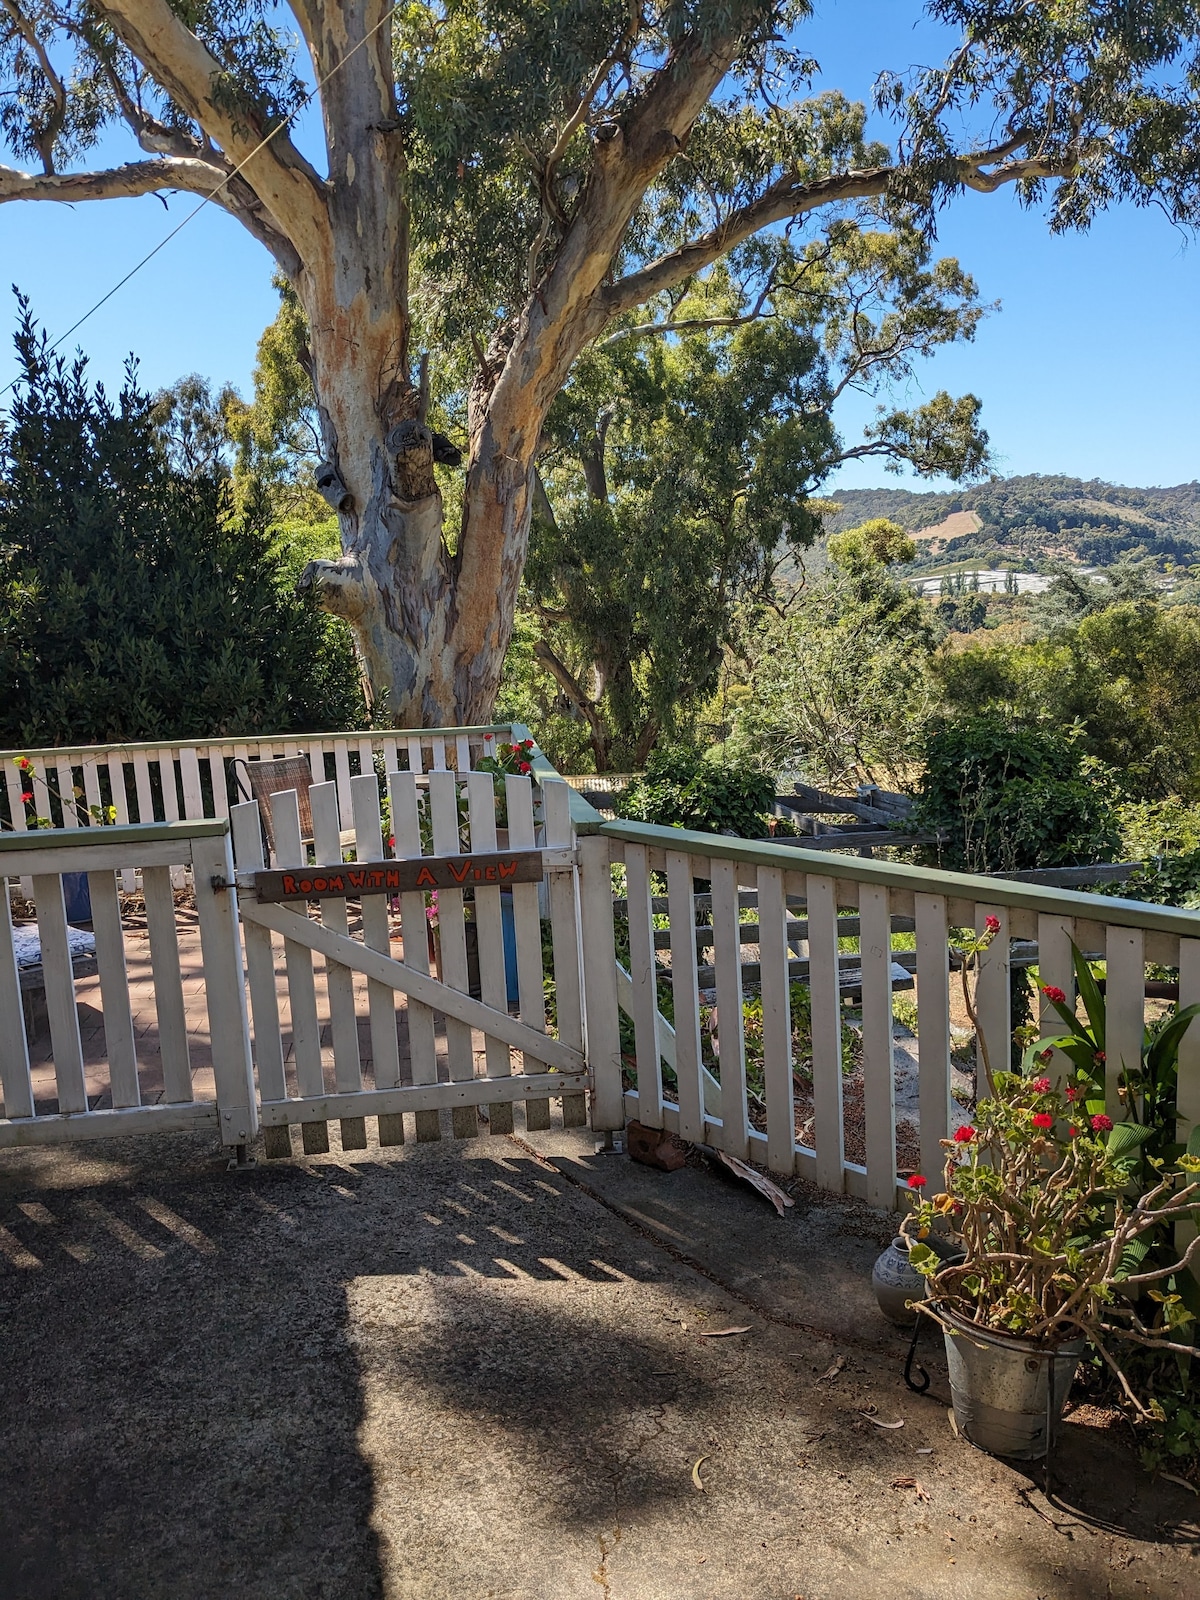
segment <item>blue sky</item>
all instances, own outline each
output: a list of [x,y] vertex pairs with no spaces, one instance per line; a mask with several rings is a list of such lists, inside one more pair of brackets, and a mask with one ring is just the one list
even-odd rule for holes
[[[916,403],[941,388],[980,395],[998,471],[1059,473],[1132,484],[1169,484],[1200,478],[1195,390],[1200,364],[1200,252],[1156,210],[1123,207],[1098,220],[1087,235],[1052,238],[1039,214],[1022,211],[1009,194],[963,196],[941,218],[939,248],[974,273],[984,300],[1002,302],[971,345],[944,351],[924,366],[902,400]],[[258,335],[276,312],[270,259],[234,221],[210,206],[77,333],[97,377],[115,384],[130,350],[139,357],[144,385],[157,387],[191,371],[247,389]],[[53,338],[62,333],[195,205],[194,197],[176,196],[166,206],[153,197],[70,207],[28,202],[0,206],[0,281],[23,287]],[[814,19],[800,29],[796,41],[821,63],[816,87],[836,87],[864,99],[878,70],[942,59],[946,36],[921,18],[916,0],[816,0]],[[833,481],[832,489],[900,482],[871,462],[853,464]],[[874,402],[849,395],[837,415],[849,443],[873,414]],[[8,310],[0,321],[0,386],[13,377]],[[133,159],[137,153],[118,140],[99,154],[109,161]]]

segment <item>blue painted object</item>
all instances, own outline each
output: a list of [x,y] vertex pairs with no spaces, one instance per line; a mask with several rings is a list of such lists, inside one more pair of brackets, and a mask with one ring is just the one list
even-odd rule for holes
[[87,874],[83,872],[63,873],[62,881],[67,922],[73,924],[92,922],[92,909]]
[[502,935],[506,977],[506,990],[508,1005],[516,1005],[519,1001],[516,935],[513,899],[511,890],[501,890]]

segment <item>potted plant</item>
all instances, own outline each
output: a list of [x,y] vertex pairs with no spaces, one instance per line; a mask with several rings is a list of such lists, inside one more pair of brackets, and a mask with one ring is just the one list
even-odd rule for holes
[[[1135,1124],[1116,1124],[1101,1110],[1089,1112],[1073,1085],[1059,1091],[1047,1076],[988,1072],[994,1092],[978,1104],[975,1120],[943,1142],[947,1152],[943,1190],[928,1198],[923,1175],[908,1179],[919,1203],[900,1229],[910,1241],[909,1261],[927,1281],[922,1309],[943,1327],[956,1421],[967,1438],[990,1453],[1028,1460],[1044,1455],[1052,1423],[1061,1416],[1078,1359],[1089,1341],[1117,1375],[1130,1399],[1137,1404],[1108,1345],[1113,1336],[1189,1354],[1193,1347],[1172,1342],[1170,1316],[1150,1327],[1137,1315],[1136,1295],[1187,1268],[1200,1246],[1199,1234],[1180,1259],[1146,1269],[1146,1238],[1169,1237],[1175,1223],[1200,1217],[1200,1156],[1184,1153],[1171,1162],[1154,1157],[1152,1179],[1143,1189],[1130,1185],[1142,1141]],[[931,1234],[947,1229],[964,1254],[950,1263],[927,1243]]]

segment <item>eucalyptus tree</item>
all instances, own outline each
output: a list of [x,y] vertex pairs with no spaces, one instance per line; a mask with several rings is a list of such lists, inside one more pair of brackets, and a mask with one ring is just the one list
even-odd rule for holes
[[[736,267],[764,229],[819,234],[825,220],[865,207],[927,221],[957,191],[1017,187],[1031,203],[1045,195],[1053,227],[1080,225],[1115,197],[1156,198],[1182,221],[1194,217],[1199,181],[1195,84],[1199,0],[930,0],[927,10],[962,35],[948,62],[879,81],[879,100],[897,121],[894,148],[867,139],[864,112],[837,93],[808,97],[803,27],[809,0],[452,0],[290,0],[298,42],[264,0],[0,0],[0,61],[9,90],[0,104],[0,128],[20,165],[0,169],[0,199],[77,201],[178,190],[210,196],[263,243],[295,290],[311,331],[306,359],[314,385],[325,461],[321,482],[339,512],[343,555],[306,573],[323,606],[350,621],[374,687],[401,723],[470,722],[490,714],[523,570],[544,422],[577,357],[617,319],[673,293],[727,255]],[[458,454],[429,429],[422,353],[452,364],[466,402],[465,476],[457,527],[447,528],[433,460]],[[300,57],[319,85],[325,156],[315,165],[288,133],[287,120],[305,94]],[[144,157],[106,170],[86,170],[87,153],[124,128]]]

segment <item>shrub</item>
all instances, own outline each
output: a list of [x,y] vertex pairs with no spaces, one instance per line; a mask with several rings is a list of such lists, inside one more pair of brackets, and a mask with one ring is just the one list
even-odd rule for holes
[[936,724],[925,741],[925,772],[915,811],[919,826],[944,833],[944,842],[923,852],[945,867],[974,872],[1026,870],[1110,860],[1120,844],[1120,834],[1111,786],[1083,752],[1075,731],[1020,723],[992,713]]
[[25,313],[17,338],[23,380],[0,444],[0,678],[6,690],[0,713],[0,743],[26,746],[314,730],[355,724],[364,714],[353,653],[327,619],[286,591],[262,494],[235,508],[219,469],[188,476],[170,467],[152,416],[152,402],[136,388],[132,371],[116,404],[88,384],[82,356],[70,365],[52,356]]
[[732,834],[741,837],[757,837],[766,833],[765,817],[772,805],[775,792],[775,779],[749,763],[708,758],[695,747],[680,746],[655,752],[648,761],[645,776],[632,782],[617,806],[618,816],[662,826],[674,826],[703,832]]

